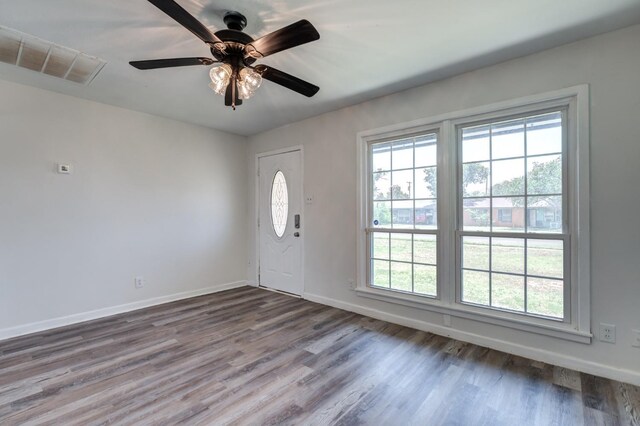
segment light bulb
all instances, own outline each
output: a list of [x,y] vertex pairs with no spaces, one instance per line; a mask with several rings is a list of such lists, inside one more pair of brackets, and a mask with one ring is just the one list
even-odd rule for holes
[[224,64],[222,65],[213,67],[210,71],[210,76],[212,83],[208,86],[215,92],[220,95],[224,95],[227,86],[230,80],[232,72],[231,66],[228,64]]
[[240,72],[240,77],[238,81],[238,90],[240,99],[249,99],[261,85],[262,79],[261,75],[252,70],[248,68],[243,68]]

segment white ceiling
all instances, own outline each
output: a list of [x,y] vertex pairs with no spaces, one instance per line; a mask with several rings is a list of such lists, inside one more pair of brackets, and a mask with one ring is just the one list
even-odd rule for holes
[[640,22],[640,0],[407,0],[314,0],[177,0],[180,4],[214,31],[225,28],[221,17],[227,10],[238,10],[248,18],[246,32],[255,38],[301,19],[308,19],[319,31],[321,40],[267,57],[262,62],[321,86],[320,92],[313,98],[308,98],[266,81],[253,98],[234,111],[224,105],[223,99],[208,88],[208,68],[200,66],[146,71],[139,71],[129,65],[127,61],[190,56],[210,56],[208,48],[193,35],[145,0],[0,0],[0,24],[105,59],[108,64],[88,87],[0,63],[0,78],[127,108],[198,124],[242,135],[249,135],[349,105],[477,68]]

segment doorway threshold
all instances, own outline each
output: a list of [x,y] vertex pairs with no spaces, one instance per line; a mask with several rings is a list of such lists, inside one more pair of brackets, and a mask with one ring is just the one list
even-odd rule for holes
[[261,285],[259,285],[258,288],[276,293],[292,297],[300,299],[302,299],[302,296],[300,295],[279,290],[278,290]]

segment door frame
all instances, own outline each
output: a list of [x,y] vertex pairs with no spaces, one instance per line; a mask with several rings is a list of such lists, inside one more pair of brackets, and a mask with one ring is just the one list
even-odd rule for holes
[[255,237],[255,267],[254,271],[256,279],[256,287],[260,287],[260,229],[258,225],[260,216],[260,179],[259,170],[261,158],[299,151],[300,155],[300,183],[301,189],[300,212],[302,219],[302,230],[300,238],[301,256],[301,293],[298,297],[304,297],[305,291],[305,276],[304,272],[305,258],[306,215],[305,212],[304,167],[304,149],[303,145],[290,146],[290,147],[256,153],[255,158],[254,174],[255,182],[255,207],[254,211],[255,217],[254,227]]

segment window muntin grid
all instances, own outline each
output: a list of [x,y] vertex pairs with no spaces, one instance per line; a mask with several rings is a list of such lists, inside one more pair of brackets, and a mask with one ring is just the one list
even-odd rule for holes
[[[464,127],[460,128],[462,168],[459,178],[462,196],[462,230],[473,231],[563,233],[563,191],[564,165],[562,145],[564,129],[562,110],[549,113],[528,116],[518,119]],[[520,220],[512,220],[512,226],[499,225],[497,209],[521,210]],[[510,148],[509,143],[516,146]]]
[[566,264],[568,260],[568,241],[565,203],[566,171],[565,150],[566,118],[563,109],[504,120],[459,127],[459,171],[458,175],[459,213],[459,250],[460,302],[468,304],[560,320],[568,319]]
[[371,169],[369,175],[370,189],[370,213],[368,230],[369,246],[369,286],[433,297],[437,297],[437,260],[438,244],[436,232],[438,227],[437,178],[437,133],[429,132],[423,134],[370,144],[369,149]]

